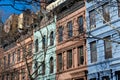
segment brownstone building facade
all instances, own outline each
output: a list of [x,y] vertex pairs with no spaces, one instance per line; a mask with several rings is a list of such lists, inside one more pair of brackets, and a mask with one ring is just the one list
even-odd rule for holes
[[[6,50],[5,49],[0,52],[0,69],[1,67],[0,74],[0,80],[28,80],[28,73],[27,69],[29,68],[30,73],[32,69],[32,54],[33,56],[32,51],[33,43],[33,39],[31,35],[25,38],[26,35],[25,35],[23,40],[18,41],[15,45],[14,43],[14,47],[12,47]],[[25,60],[27,60],[27,65],[25,61]]]
[[81,1],[77,0],[67,0],[59,6],[55,8],[57,16],[57,46],[56,50],[57,62],[57,71],[56,80],[87,80],[87,65],[86,42],[86,36],[85,32],[86,32],[85,13],[85,2],[82,0]]

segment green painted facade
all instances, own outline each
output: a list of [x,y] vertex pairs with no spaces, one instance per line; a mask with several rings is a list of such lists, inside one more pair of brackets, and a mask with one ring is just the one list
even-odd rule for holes
[[[41,65],[38,71],[38,75],[39,74],[36,80],[55,80],[56,68],[56,53],[55,55],[56,47],[56,38],[55,36],[56,32],[55,34],[56,30],[56,17],[55,17],[50,21],[49,21],[50,23],[40,29],[36,31],[34,31],[34,46],[36,46],[35,42],[37,38],[38,40],[38,49],[37,53],[34,49],[34,56],[35,54],[34,59],[36,59],[36,60],[38,64],[38,66]],[[42,42],[42,36],[43,36],[46,35],[46,42],[47,46],[46,51],[47,49],[46,53],[45,62],[45,68],[44,66],[45,70],[45,74],[41,74],[42,72],[42,63],[41,63],[44,59],[44,55],[45,53],[42,46],[43,45]],[[53,58],[53,73],[50,73],[50,58]],[[52,38],[53,42],[53,45],[50,45],[50,35],[53,30],[53,40]],[[35,70],[35,62],[33,65],[33,69]],[[35,47],[34,48],[35,50]]]

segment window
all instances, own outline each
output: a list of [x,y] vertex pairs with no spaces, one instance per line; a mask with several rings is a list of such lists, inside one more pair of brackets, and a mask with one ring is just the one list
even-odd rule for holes
[[96,62],[97,60],[97,53],[96,42],[95,41],[90,43],[91,56],[91,62]]
[[83,33],[84,30],[83,25],[83,16],[81,16],[78,18],[79,30],[78,28],[79,33]]
[[91,78],[93,79],[89,79],[92,80],[96,80],[96,78]]
[[21,74],[22,80],[26,80],[25,71],[24,67],[21,71]]
[[18,49],[17,52],[17,61],[20,61],[20,49]]
[[38,39],[36,39],[35,42],[35,51],[38,52]]
[[105,21],[102,22],[104,23],[110,21],[110,16],[109,9],[110,9],[108,4],[105,4],[101,7],[103,7],[103,17]]
[[43,62],[42,67],[42,74],[45,75],[45,68],[46,70],[45,66],[45,62]]
[[79,46],[81,47],[78,47],[78,65],[83,65],[84,63],[84,57],[83,46]]
[[96,26],[96,15],[95,17],[96,13],[95,15],[95,10],[93,10],[89,12],[90,24],[90,28],[91,30],[95,28]]
[[28,46],[28,55],[31,56],[32,54],[32,44],[31,42]]
[[73,36],[73,32],[72,21],[70,21],[70,23],[69,21],[67,25],[68,27],[68,38],[72,37]]
[[54,45],[54,33],[53,30],[50,34],[50,46]]
[[46,45],[46,36],[44,35],[42,39],[42,48],[45,49]]
[[8,55],[8,66],[10,66],[10,59],[11,55],[9,53]]
[[57,58],[58,64],[58,71],[61,71],[62,69],[63,62],[62,61],[62,53],[60,53],[56,56],[58,56],[58,60]]
[[12,55],[12,62],[14,65],[15,61],[15,52],[13,52]]
[[72,50],[68,50],[67,53],[67,68],[71,68],[72,66]]
[[116,77],[116,80],[120,80],[120,71],[116,71],[115,73]]
[[111,42],[107,40],[110,40],[110,36],[103,38],[105,39],[104,43],[105,55],[105,59],[112,58],[112,51]]
[[120,0],[117,0],[118,8],[118,15],[120,18]]
[[50,66],[50,73],[53,73],[54,67],[53,57],[51,57],[50,60],[49,64]]
[[4,68],[6,68],[6,56],[4,56]]
[[101,78],[103,79],[101,80],[110,80],[109,76],[105,76]]
[[58,29],[58,40],[59,42],[63,41],[63,27],[61,25]]

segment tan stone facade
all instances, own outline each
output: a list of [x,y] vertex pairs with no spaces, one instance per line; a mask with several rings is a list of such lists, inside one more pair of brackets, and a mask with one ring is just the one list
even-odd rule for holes
[[[57,71],[56,80],[87,80],[87,75],[86,77],[87,71],[87,59],[86,55],[87,57],[86,50],[86,33],[85,35],[86,30],[85,15],[85,6],[82,6],[78,9],[76,10],[74,7],[76,6],[70,7],[75,9],[71,9],[74,11],[73,12],[69,10],[71,8],[68,8],[65,12],[61,12],[61,14],[59,10],[60,10],[62,5],[58,7],[61,7],[56,10],[58,10],[58,11],[57,15],[58,13],[57,20],[58,18],[57,25],[57,46],[56,50],[57,49],[56,53],[57,59]],[[82,15],[83,23],[83,28],[81,29],[80,30],[82,30],[82,32],[79,32],[79,29],[80,26],[79,21],[79,17],[81,17]],[[68,30],[69,24],[70,21],[72,25],[72,30],[71,34],[72,33],[71,37],[69,37],[69,31],[71,30]],[[59,28],[62,27],[63,34],[59,34]],[[74,4],[80,4],[83,2],[77,2]],[[62,36],[63,40],[62,38],[60,42],[59,40],[60,38],[58,37]],[[68,5],[70,4],[68,3],[67,3]],[[62,15],[63,14],[65,15]]]
[[[32,57],[33,53],[32,55],[33,40],[33,36],[29,36],[28,38],[24,38],[22,41],[21,39],[15,44],[17,45],[13,45],[15,46],[7,50],[1,52],[3,53],[0,53],[0,62],[1,60],[0,64],[1,66],[0,73],[0,80],[28,80],[28,73],[27,68],[28,70],[27,66],[28,65],[30,71],[32,72]],[[27,65],[26,65],[25,61],[25,57],[27,61]]]

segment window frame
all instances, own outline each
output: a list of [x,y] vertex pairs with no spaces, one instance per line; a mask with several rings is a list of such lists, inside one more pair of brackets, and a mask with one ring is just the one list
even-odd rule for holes
[[61,25],[58,29],[58,42],[62,42],[63,40],[63,27]]
[[[84,65],[84,50],[84,46],[79,46],[78,49],[78,66],[83,65]],[[81,56],[82,58],[83,60],[81,60]],[[81,54],[82,52],[82,56]],[[82,62],[81,63],[81,61],[82,61]]]
[[67,30],[68,34],[68,38],[74,37],[73,36],[73,25],[72,21],[69,21],[67,24],[67,28],[68,32]]
[[[103,23],[109,22],[110,20],[110,12],[109,8],[110,8],[108,4],[110,3],[106,3],[102,5],[103,13],[103,19],[104,17]],[[105,20],[105,21],[104,22],[104,20]]]
[[89,18],[90,30],[94,29],[95,27],[96,29],[96,12],[93,8],[93,10],[89,11]]
[[[113,58],[112,57],[112,43],[108,40],[111,39],[111,38],[112,37],[108,36],[103,39],[105,39],[104,42],[104,47],[105,59]],[[107,46],[108,45],[110,46]]]
[[54,33],[55,32],[51,31],[50,36],[50,46],[54,45]]
[[[84,32],[84,19],[83,15],[82,15],[78,17],[78,26],[79,26],[78,30],[79,34]],[[81,19],[82,19],[82,20],[81,21]]]
[[53,73],[54,71],[54,63],[53,59],[54,61],[53,57],[51,57],[49,63],[50,69],[50,73]]
[[57,54],[57,61],[58,65],[57,66],[57,70],[58,72],[62,71],[63,66],[63,62],[62,53],[58,53],[60,54]]
[[[97,44],[96,44],[96,41],[94,41],[90,43],[90,56],[91,56],[91,63],[97,62]],[[93,48],[94,47],[94,49]],[[94,50],[95,49],[95,50]]]
[[67,69],[72,68],[73,62],[73,54],[72,49],[71,49],[67,51]]

